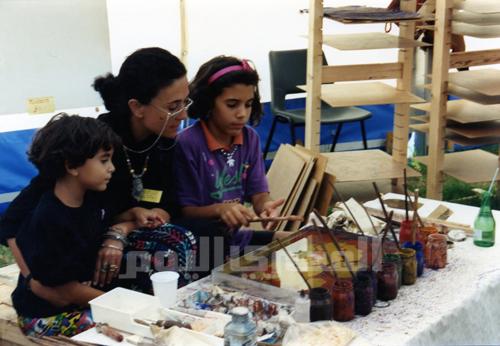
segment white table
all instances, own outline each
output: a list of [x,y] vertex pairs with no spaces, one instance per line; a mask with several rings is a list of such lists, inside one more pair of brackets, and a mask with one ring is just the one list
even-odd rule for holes
[[[448,251],[448,264],[444,269],[436,270],[425,269],[424,275],[418,279],[415,285],[402,287],[396,299],[386,308],[375,308],[371,314],[365,317],[358,316],[352,321],[343,324],[359,333],[361,344],[369,343],[373,345],[445,345],[500,344],[500,329],[497,324],[500,319],[500,244],[490,248],[482,248],[474,246],[470,237],[465,242],[455,243],[454,247]],[[439,204],[443,204],[455,212],[448,221],[471,225],[478,212],[478,208],[424,199],[419,200],[425,205],[420,208],[421,216],[426,216]],[[209,277],[180,289],[177,298],[181,299],[197,290],[199,286],[209,284]],[[497,234],[500,221],[500,212],[493,211],[497,221]],[[385,198],[403,198],[403,195],[387,194]],[[378,201],[372,201],[365,204],[374,207]]]
[[[435,271],[426,268],[423,277],[419,278],[414,286],[402,286],[396,299],[386,308],[377,308],[367,317],[358,317],[345,325],[351,327],[374,345],[421,345],[500,344],[500,329],[497,324],[500,319],[500,248],[498,244],[490,248],[481,248],[474,245],[469,237],[465,242],[455,243],[453,248],[448,251],[448,265],[443,269]],[[421,215],[425,216],[439,204],[443,204],[455,212],[448,221],[472,225],[479,208],[424,199],[419,199],[424,205],[420,210]],[[403,195],[387,194],[383,198],[398,198],[403,199]],[[500,212],[494,211],[495,217],[498,221],[496,226],[498,235]],[[372,201],[365,204],[369,206],[379,202]]]

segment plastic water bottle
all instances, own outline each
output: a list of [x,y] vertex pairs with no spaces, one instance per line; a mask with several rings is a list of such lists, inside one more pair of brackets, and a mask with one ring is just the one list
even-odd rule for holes
[[232,320],[225,326],[224,331],[224,346],[252,346],[256,345],[256,323],[250,319],[249,314],[248,308],[244,307],[236,307],[231,310]]
[[482,247],[490,247],[494,245],[495,239],[495,221],[491,209],[491,193],[488,191],[484,193],[479,213],[475,220],[474,225],[474,236],[473,241],[474,245]]
[[296,322],[305,323],[309,323],[310,321],[310,300],[308,296],[306,294],[304,290],[300,290],[300,295],[296,298],[295,303],[295,309],[294,318]]

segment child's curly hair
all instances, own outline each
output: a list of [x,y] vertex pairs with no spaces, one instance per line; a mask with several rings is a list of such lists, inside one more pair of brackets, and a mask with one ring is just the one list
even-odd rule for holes
[[29,159],[37,168],[41,177],[54,181],[62,177],[66,174],[66,167],[71,168],[75,168],[84,164],[86,160],[95,156],[100,149],[109,150],[119,147],[121,144],[121,140],[108,125],[96,119],[63,113],[59,113],[52,117],[48,123],[42,128],[36,132],[30,148],[27,154]]

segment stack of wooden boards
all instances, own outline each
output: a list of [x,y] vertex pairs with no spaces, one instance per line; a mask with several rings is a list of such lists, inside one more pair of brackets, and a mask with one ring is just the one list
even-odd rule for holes
[[[283,144],[279,149],[267,174],[271,197],[274,199],[284,198],[285,202],[281,209],[281,215],[291,215],[291,214],[303,216],[305,220],[313,208],[316,208],[322,215],[326,215],[331,200],[333,196],[333,185],[335,181],[334,176],[325,172],[328,162],[327,158],[317,153],[315,153],[300,146],[292,146],[288,144]],[[301,221],[283,221],[277,225],[276,230],[296,230],[301,226]]]

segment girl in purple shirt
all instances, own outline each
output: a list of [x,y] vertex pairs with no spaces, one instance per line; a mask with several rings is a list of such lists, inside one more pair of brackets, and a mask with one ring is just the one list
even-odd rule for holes
[[[284,232],[244,231],[239,227],[249,226],[249,221],[256,217],[276,216],[280,213],[278,207],[284,203],[283,199],[273,201],[270,197],[258,135],[247,123],[258,123],[262,114],[258,86],[259,76],[246,60],[240,60],[234,57],[218,56],[203,64],[190,85],[190,96],[194,102],[189,111],[189,117],[200,119],[180,134],[176,151],[175,176],[177,180],[177,197],[185,217],[220,220],[231,236],[233,244],[238,245],[241,249],[247,245],[264,245],[276,237],[286,236]],[[269,231],[276,225],[272,223],[268,223],[263,226]],[[250,203],[253,208],[246,207],[243,203]]]

